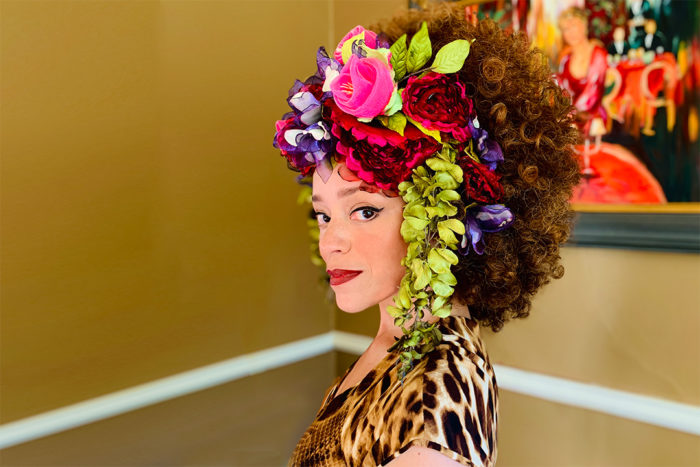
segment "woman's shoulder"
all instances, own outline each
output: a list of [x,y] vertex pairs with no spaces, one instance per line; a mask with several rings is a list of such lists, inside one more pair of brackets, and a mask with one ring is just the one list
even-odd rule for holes
[[435,370],[441,369],[458,372],[459,367],[449,366],[450,363],[461,364],[466,366],[477,365],[480,369],[492,371],[486,347],[481,337],[479,325],[477,321],[468,317],[454,316],[449,316],[440,320],[438,327],[442,335],[442,341],[436,348],[432,356],[433,364],[443,363],[442,367],[437,364]]
[[369,419],[375,426],[377,437],[369,450],[378,466],[397,457],[412,446],[420,446],[436,450],[453,459],[468,465],[490,465],[495,458],[495,442],[498,401],[495,379],[478,332],[478,324],[466,318],[450,317],[442,319],[439,326],[444,340],[409,372],[402,384],[397,381],[380,399]]
[[443,334],[443,341],[426,359],[421,382],[423,400],[424,422],[427,428],[432,423],[437,431],[444,430],[449,426],[463,428],[472,439],[480,439],[491,436],[497,420],[498,398],[495,374],[480,336],[478,324],[475,320],[448,317],[441,325],[440,329]]

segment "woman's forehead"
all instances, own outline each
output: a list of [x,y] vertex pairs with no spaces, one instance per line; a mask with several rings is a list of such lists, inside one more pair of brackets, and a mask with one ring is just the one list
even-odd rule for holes
[[312,201],[319,201],[328,198],[348,198],[352,196],[362,195],[369,196],[383,197],[379,189],[363,181],[346,181],[335,173],[325,184],[320,178],[314,181]]

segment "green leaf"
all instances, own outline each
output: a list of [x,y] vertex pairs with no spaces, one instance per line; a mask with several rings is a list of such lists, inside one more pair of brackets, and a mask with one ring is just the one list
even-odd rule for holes
[[[402,99],[400,94],[397,89],[394,89],[389,102],[383,110],[383,114],[389,116],[394,116],[402,109],[403,105]],[[391,126],[389,128],[400,133],[403,137],[403,127],[405,127],[405,117],[403,117],[404,123],[402,127],[401,126],[401,131],[395,130]],[[397,127],[396,121],[392,126]]]
[[432,54],[432,49],[427,27],[427,24],[424,20],[419,30],[412,38],[408,50],[406,62],[406,72],[411,73],[420,70],[429,60]]
[[407,222],[410,226],[412,228],[416,230],[421,231],[425,229],[429,223],[430,221],[427,219],[421,219],[414,217],[407,217],[404,222]]
[[434,179],[438,186],[444,190],[455,189],[459,187],[459,183],[447,172],[439,172],[435,174]]
[[423,125],[411,118],[407,116],[406,115],[407,120],[415,126],[422,132],[427,135],[430,136],[439,142],[442,142],[440,132],[437,130],[432,130],[426,129]]
[[430,207],[430,206],[425,208],[428,216],[428,218],[440,217],[444,217],[446,215],[445,212],[444,208],[440,207]]
[[414,331],[411,336],[408,340],[407,342],[407,346],[415,346],[419,343],[422,338],[422,336],[419,331]]
[[436,296],[431,307],[431,310],[438,310],[443,307],[447,304],[448,297],[442,297],[438,295],[439,296]]
[[471,42],[463,39],[459,39],[451,42],[442,47],[437,53],[434,61],[431,67],[434,72],[445,74],[450,73],[454,73],[460,70],[463,66],[465,60],[469,53]]
[[403,181],[405,182],[401,182],[398,186],[400,193],[404,193],[408,191],[413,185],[412,183],[408,181]]
[[428,177],[429,175],[426,169],[423,165],[421,165],[414,169],[414,173],[420,177],[425,178],[423,177]]
[[459,260],[458,256],[454,253],[448,249],[438,248],[438,249],[431,250],[434,251],[447,261],[449,264],[454,265],[458,264]]
[[397,318],[402,316],[404,311],[397,307],[390,305],[387,307],[387,311],[393,318]]
[[457,214],[458,210],[455,206],[452,205],[448,202],[443,202],[441,201],[438,205],[438,207],[444,211],[444,216],[448,216],[449,217],[454,216]]
[[449,170],[450,175],[460,184],[463,180],[463,171],[461,167],[455,164],[452,164],[451,168]]
[[465,232],[465,227],[463,223],[457,219],[449,219],[444,221],[439,222],[438,225],[443,227],[448,228],[458,234],[463,235]]
[[431,269],[438,274],[448,272],[450,271],[450,263],[441,255],[435,250],[437,249],[432,249],[428,255],[428,263]]
[[432,310],[437,310],[441,308],[447,303],[447,299],[446,297],[436,296],[431,306]]
[[422,220],[427,219],[425,207],[421,204],[417,202],[407,204],[403,211],[404,217],[415,217]]
[[435,198],[439,201],[455,201],[460,199],[460,196],[458,192],[453,190],[442,190]]
[[445,318],[451,315],[451,308],[447,307],[443,307],[443,308],[438,309],[431,312],[434,316],[436,316],[440,318]]
[[409,289],[407,285],[403,286],[399,289],[398,297],[397,295],[398,300],[397,304],[398,304],[404,309],[408,310],[411,306],[411,298]]
[[448,145],[444,146],[443,145],[443,149],[437,153],[437,157],[448,162],[455,163],[455,157],[456,151],[453,149]]
[[416,278],[416,279],[413,285],[414,289],[419,290],[425,288],[430,282],[432,278],[432,274],[427,264],[422,261],[418,260],[414,260],[412,263],[411,268]]
[[453,288],[445,283],[438,280],[434,280],[430,282],[431,289],[432,288],[436,295],[440,296],[447,297],[451,296],[453,292]]
[[469,142],[468,146],[464,149],[464,153],[468,155],[472,160],[480,164],[481,162],[479,158],[475,153],[473,147],[473,139],[470,139]]
[[422,248],[421,249],[421,244],[417,242],[411,242],[413,243],[409,243],[407,250],[407,258],[411,259],[411,260],[417,257],[420,255]]
[[400,81],[406,73],[407,45],[407,37],[405,33],[390,47],[391,57],[391,65],[395,74],[395,81]]
[[452,230],[448,228],[440,223],[438,223],[438,232],[440,239],[449,244],[454,244],[458,243],[458,241]]
[[388,122],[385,126],[390,129],[398,133],[402,136],[404,136],[404,130],[406,126],[407,122],[406,116],[402,112],[397,112],[392,115],[388,118]]
[[434,157],[427,160],[426,159],[426,163],[432,170],[436,171],[447,171],[447,172],[451,171],[454,165],[451,163],[437,157]]
[[416,192],[415,185],[411,184],[409,188],[407,189],[403,195],[403,199],[406,203],[410,203],[414,201],[416,201],[420,199],[420,195]]
[[400,232],[405,242],[410,243],[418,239],[422,235],[422,231],[417,230],[411,227],[411,226],[408,222],[404,221],[401,225]]
[[439,274],[436,279],[448,285],[453,286],[457,284],[457,281],[455,277],[451,272],[446,272],[448,273]]

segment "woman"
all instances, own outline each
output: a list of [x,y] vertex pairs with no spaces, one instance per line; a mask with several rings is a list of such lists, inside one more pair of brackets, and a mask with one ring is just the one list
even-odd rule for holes
[[579,125],[586,139],[586,144],[592,138],[596,138],[596,145],[600,146],[600,139],[606,131],[607,114],[603,106],[602,100],[605,92],[605,79],[607,68],[607,50],[599,44],[588,39],[587,16],[585,10],[577,7],[571,7],[563,12],[559,19],[559,24],[564,40],[568,47],[564,50],[559,73],[562,85],[571,95],[579,117]]
[[312,202],[319,229],[319,247],[339,309],[352,314],[379,304],[380,325],[373,343],[327,391],[315,419],[297,445],[289,465],[414,466],[493,465],[496,459],[497,389],[494,373],[479,335],[479,324],[499,330],[507,319],[528,316],[532,296],[542,285],[564,274],[557,248],[569,235],[572,212],[567,201],[580,176],[571,148],[577,137],[569,102],[553,80],[540,53],[531,50],[524,36],[506,36],[491,20],[471,25],[458,10],[444,4],[423,12],[410,11],[369,29],[353,28],[330,55],[321,48],[317,55],[318,71],[304,82],[296,81],[287,99],[292,111],[276,124],[275,146],[312,189]]

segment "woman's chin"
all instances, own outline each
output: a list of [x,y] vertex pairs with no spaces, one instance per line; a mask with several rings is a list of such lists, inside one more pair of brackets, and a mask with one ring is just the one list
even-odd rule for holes
[[336,304],[339,309],[344,312],[352,314],[361,312],[365,310],[371,306],[366,303],[357,300],[347,299],[349,298],[338,296],[340,295],[336,294]]

